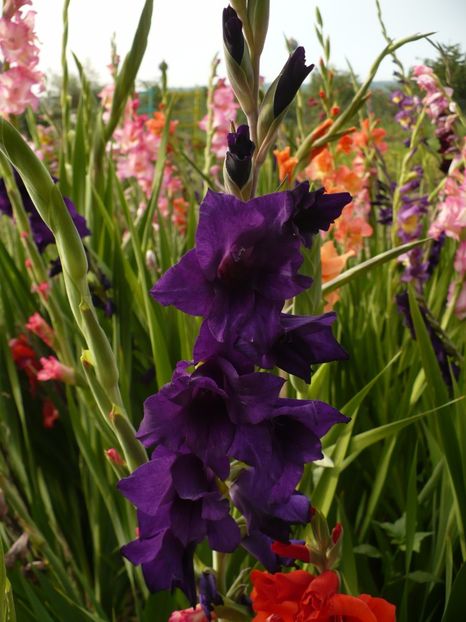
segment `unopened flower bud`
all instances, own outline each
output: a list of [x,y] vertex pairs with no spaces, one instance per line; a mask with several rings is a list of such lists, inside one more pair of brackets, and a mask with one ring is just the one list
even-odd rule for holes
[[6,568],[12,568],[15,563],[18,559],[24,558],[27,554],[29,537],[27,533],[24,532],[13,544],[7,552],[4,557],[5,563]]
[[111,448],[107,450],[106,449],[105,453],[107,457],[110,461],[116,465],[121,466],[125,464],[124,460],[118,451],[114,448]]
[[305,51],[303,47],[298,47],[290,56],[287,62],[279,75],[269,88],[260,107],[258,123],[258,141],[261,154],[264,157],[269,146],[273,143],[280,124],[289,106],[293,100],[302,83],[312,70],[314,65],[305,66]]
[[224,170],[224,179],[225,187],[228,193],[233,194],[244,200],[249,199],[248,192],[252,177],[252,157],[255,147],[254,143],[249,139],[249,127],[246,125],[240,125],[236,131],[228,133],[228,145],[229,149],[226,154]]
[[150,270],[155,270],[157,266],[157,263],[156,256],[153,250],[150,249],[146,251],[145,259],[147,268]]
[[203,571],[200,577],[199,584],[199,600],[207,619],[211,619],[213,610],[215,605],[223,605],[223,600],[217,590],[217,585],[215,576],[212,572]]
[[253,75],[251,62],[248,48],[245,42],[242,30],[242,23],[234,9],[229,5],[223,12],[223,34],[225,53],[225,59],[228,77],[230,81],[236,96],[245,114],[248,115],[254,110],[256,104],[252,93]]

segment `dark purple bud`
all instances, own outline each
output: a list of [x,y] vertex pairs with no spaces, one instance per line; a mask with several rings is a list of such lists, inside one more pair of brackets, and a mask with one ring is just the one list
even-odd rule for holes
[[252,157],[255,147],[254,143],[249,139],[249,127],[246,125],[240,125],[236,131],[228,134],[228,148],[225,165],[228,175],[240,190],[246,184],[250,176],[252,164]]
[[199,584],[199,597],[200,603],[208,620],[212,620],[213,605],[223,605],[223,600],[217,590],[215,575],[211,572],[203,571],[200,577]]
[[223,37],[225,45],[229,53],[239,66],[241,64],[243,57],[245,44],[242,29],[242,23],[235,11],[231,6],[229,6],[223,10]]
[[304,48],[300,46],[293,53],[289,58],[282,71],[277,84],[274,99],[273,111],[275,117],[278,117],[288,106],[292,101],[304,80],[310,73],[314,67],[314,65],[305,66],[305,52]]

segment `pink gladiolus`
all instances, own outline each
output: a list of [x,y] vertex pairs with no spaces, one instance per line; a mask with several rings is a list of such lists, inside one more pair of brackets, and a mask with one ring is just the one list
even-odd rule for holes
[[6,113],[11,114],[21,114],[29,105],[35,110],[39,103],[39,98],[34,89],[42,78],[42,73],[30,69],[24,66],[15,66],[0,74],[0,107],[2,114]]
[[[224,158],[228,147],[227,142],[227,135],[230,131],[231,123],[235,121],[239,104],[236,102],[233,90],[230,85],[226,84],[225,79],[219,79],[216,86],[213,97],[213,125],[214,133],[212,141],[212,152],[220,159]],[[208,119],[208,114],[199,122],[199,126],[202,130],[207,131]]]
[[32,4],[31,0],[6,0],[3,10],[3,17],[10,19],[16,12],[20,10],[23,6]]
[[461,320],[466,319],[466,280],[462,283],[462,288],[456,301],[454,313]]
[[44,381],[54,380],[63,382],[69,384],[75,384],[75,373],[72,368],[62,364],[53,356],[48,357],[41,357],[40,361],[42,368],[37,375],[37,380]]
[[38,284],[33,284],[31,288],[32,293],[37,293],[45,300],[47,300],[50,292],[50,287],[49,282],[45,281]]
[[52,348],[55,336],[52,328],[42,317],[38,312],[37,312],[30,316],[26,324],[26,328],[32,332],[36,335],[47,345]]
[[197,608],[191,608],[183,610],[175,611],[169,616],[168,622],[207,622],[207,618],[200,604],[195,607]]
[[34,21],[35,13],[30,11],[23,18],[20,14],[16,14],[12,20],[7,19],[3,16],[0,20],[0,49],[5,59],[10,65],[13,64],[23,65],[32,68],[37,65],[39,58],[39,49],[34,44]]
[[466,240],[463,240],[460,244],[457,250],[455,257],[454,263],[454,267],[457,273],[459,273],[462,277],[466,277]]
[[34,22],[35,14],[32,10],[24,14],[19,10],[27,2],[7,2],[3,16],[0,20],[0,50],[3,56],[3,61],[8,64],[8,69],[0,74],[0,110],[2,115],[15,114],[21,114],[29,106],[36,109],[39,101],[38,97],[43,89],[44,75],[36,69],[39,58],[39,50],[36,44],[36,38],[34,30]]

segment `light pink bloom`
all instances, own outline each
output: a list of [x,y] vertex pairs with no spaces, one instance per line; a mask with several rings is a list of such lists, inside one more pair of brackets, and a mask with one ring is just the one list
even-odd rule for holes
[[35,110],[39,103],[40,84],[43,74],[21,65],[13,67],[0,74],[0,114],[22,114],[29,105]]
[[168,622],[207,622],[207,618],[201,606],[202,605],[197,605],[195,609],[191,608],[183,610],[178,611],[174,611],[169,617]]
[[425,65],[417,65],[412,68],[412,72],[415,77],[425,74],[431,75],[433,74],[433,70],[432,68]]
[[455,315],[461,320],[466,319],[466,280],[462,283],[462,288],[457,299],[455,306]]
[[450,192],[439,205],[438,215],[429,230],[429,234],[437,239],[441,232],[445,231],[446,235],[459,241],[462,230],[466,227],[466,185],[464,180],[461,185],[448,184],[445,188],[447,192]]
[[466,240],[463,240],[460,244],[458,248],[455,256],[454,265],[455,271],[459,274],[464,278],[466,275]]
[[[235,121],[239,105],[236,101],[233,90],[230,85],[226,84],[225,79],[219,79],[216,86],[213,97],[213,118],[212,125],[215,132],[212,141],[212,151],[218,159],[224,159],[227,149],[227,135],[230,131],[231,127],[231,123]],[[199,128],[207,132],[208,120],[208,114],[199,123]]]
[[44,319],[38,312],[37,312],[30,316],[25,326],[28,330],[32,332],[36,335],[47,345],[52,348],[55,336],[52,328]]
[[18,11],[24,6],[32,4],[31,0],[6,0],[3,10],[3,16],[9,19]]
[[41,357],[40,361],[42,368],[37,375],[37,379],[41,381],[57,380],[69,384],[75,384],[76,381],[74,369],[60,363],[56,357],[51,356],[49,357]]
[[20,14],[15,15],[12,20],[7,19],[3,16],[0,20],[0,48],[5,59],[10,65],[15,64],[24,65],[32,68],[37,65],[39,58],[39,49],[34,43],[35,39],[34,30],[34,22],[35,12],[29,11],[24,17]]

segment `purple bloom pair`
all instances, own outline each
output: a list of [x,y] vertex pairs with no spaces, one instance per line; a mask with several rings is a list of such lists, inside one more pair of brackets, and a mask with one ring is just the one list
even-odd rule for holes
[[150,461],[140,467],[128,477],[119,482],[118,489],[138,508],[139,538],[123,547],[122,552],[133,564],[141,564],[147,584],[152,591],[181,587],[194,605],[196,597],[192,559],[195,546],[206,537],[212,549],[224,552],[231,552],[238,546],[241,538],[239,528],[229,513],[229,504],[219,491],[213,471],[204,465],[200,459],[189,453],[175,453],[160,446],[154,452]]
[[[24,209],[28,214],[32,235],[40,253],[44,252],[47,246],[55,242],[53,234],[41,218],[34,205],[21,178],[15,171],[15,180],[23,202]],[[88,236],[90,232],[87,226],[85,218],[78,213],[72,201],[67,197],[63,197],[66,206],[81,238]],[[9,199],[4,180],[0,178],[0,212],[12,218],[13,212],[12,207]],[[54,179],[55,184],[58,181]]]

